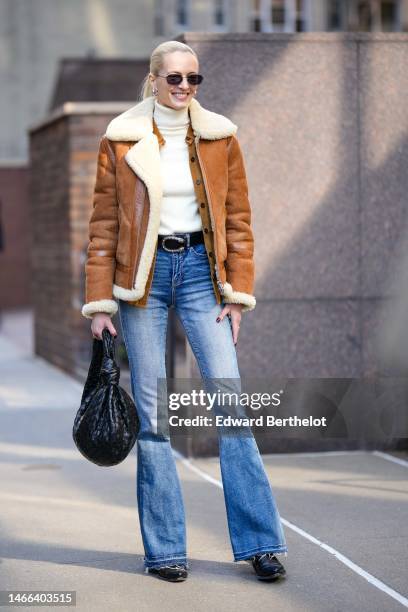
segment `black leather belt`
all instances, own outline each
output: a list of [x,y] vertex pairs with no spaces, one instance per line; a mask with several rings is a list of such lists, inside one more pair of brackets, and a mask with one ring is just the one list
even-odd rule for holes
[[185,249],[200,243],[204,243],[204,236],[202,230],[194,232],[188,233],[179,233],[167,235],[158,235],[158,246],[169,252],[179,252]]

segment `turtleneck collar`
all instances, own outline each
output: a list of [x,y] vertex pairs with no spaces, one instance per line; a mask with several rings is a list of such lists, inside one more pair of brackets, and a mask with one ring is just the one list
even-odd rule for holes
[[160,127],[165,127],[171,128],[184,127],[188,125],[189,121],[188,106],[177,110],[160,104],[156,99],[154,102],[154,109],[153,111],[156,124]]

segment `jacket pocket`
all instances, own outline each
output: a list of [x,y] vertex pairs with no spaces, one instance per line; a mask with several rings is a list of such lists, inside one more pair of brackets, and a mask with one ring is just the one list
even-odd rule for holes
[[129,267],[131,264],[130,257],[131,259],[130,238],[130,228],[127,223],[122,216],[119,226],[118,235],[118,239],[116,251],[116,258],[117,264],[122,266]]

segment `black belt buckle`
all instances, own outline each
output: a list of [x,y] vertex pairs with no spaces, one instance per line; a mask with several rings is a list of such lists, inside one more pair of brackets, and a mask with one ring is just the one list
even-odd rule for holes
[[[169,235],[162,238],[162,245],[163,249],[169,252],[179,252],[184,250],[185,238],[180,236]],[[181,243],[183,244],[177,248],[170,248],[165,245],[166,241],[171,241]]]

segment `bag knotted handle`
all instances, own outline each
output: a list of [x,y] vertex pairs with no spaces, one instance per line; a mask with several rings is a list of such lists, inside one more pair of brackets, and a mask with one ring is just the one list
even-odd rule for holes
[[120,369],[115,360],[115,346],[114,337],[107,328],[104,328],[102,332],[103,356],[100,371],[100,376],[104,383],[111,384],[118,384],[120,376]]

